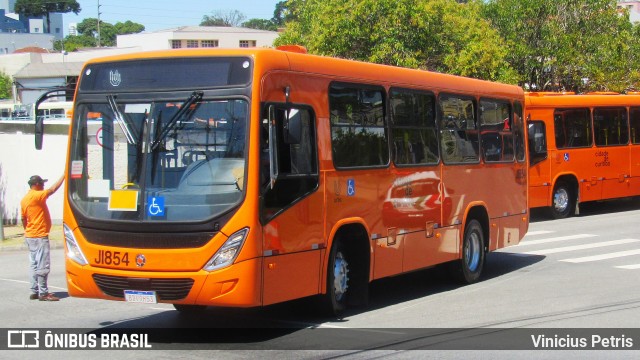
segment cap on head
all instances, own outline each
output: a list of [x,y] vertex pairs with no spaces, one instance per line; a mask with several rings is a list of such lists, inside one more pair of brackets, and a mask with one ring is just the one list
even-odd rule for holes
[[38,175],[34,175],[32,176],[31,176],[28,182],[29,186],[32,186],[38,184],[44,184],[49,179],[44,179],[42,178]]

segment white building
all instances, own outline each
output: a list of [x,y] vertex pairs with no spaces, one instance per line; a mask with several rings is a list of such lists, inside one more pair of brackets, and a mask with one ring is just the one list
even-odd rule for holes
[[117,36],[117,48],[136,48],[143,51],[168,49],[177,48],[205,48],[222,47],[227,48],[250,47],[271,47],[274,41],[279,35],[277,32],[235,27],[184,26],[182,27],[151,32],[145,32],[136,34],[120,35]]
[[618,9],[625,9],[629,12],[630,20],[633,23],[639,23],[640,21],[640,1],[618,1],[617,4]]

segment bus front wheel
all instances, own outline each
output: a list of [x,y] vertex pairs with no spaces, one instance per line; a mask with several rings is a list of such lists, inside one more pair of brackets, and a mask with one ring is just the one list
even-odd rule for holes
[[330,255],[327,271],[327,290],[324,301],[327,312],[331,315],[338,315],[346,309],[347,305],[347,298],[349,294],[350,279],[349,278],[350,266],[346,251],[339,239],[332,248]]
[[575,199],[572,192],[570,187],[566,183],[562,182],[558,182],[554,188],[552,199],[551,211],[551,215],[556,219],[561,219],[569,217],[572,213],[575,205]]
[[478,220],[472,219],[465,228],[462,250],[462,258],[452,263],[452,276],[458,281],[469,284],[475,282],[480,278],[483,268],[485,260],[485,247],[484,234],[482,226]]

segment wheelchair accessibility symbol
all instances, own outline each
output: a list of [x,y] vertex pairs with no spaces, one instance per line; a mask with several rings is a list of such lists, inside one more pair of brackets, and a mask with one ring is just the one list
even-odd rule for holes
[[347,195],[350,196],[354,196],[355,194],[355,180],[353,179],[348,179],[347,182]]
[[165,215],[165,210],[164,197],[150,197],[148,198],[147,215],[149,216],[153,216],[160,217]]

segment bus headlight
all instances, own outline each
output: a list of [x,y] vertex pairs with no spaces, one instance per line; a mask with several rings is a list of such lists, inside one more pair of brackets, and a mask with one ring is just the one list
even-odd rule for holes
[[66,224],[63,224],[64,235],[67,252],[66,253],[67,257],[74,261],[80,265],[84,265],[89,264],[77,243],[72,231]]
[[231,265],[238,255],[249,232],[249,228],[245,228],[238,231],[231,235],[228,239],[206,264],[202,269],[206,271],[213,271]]

